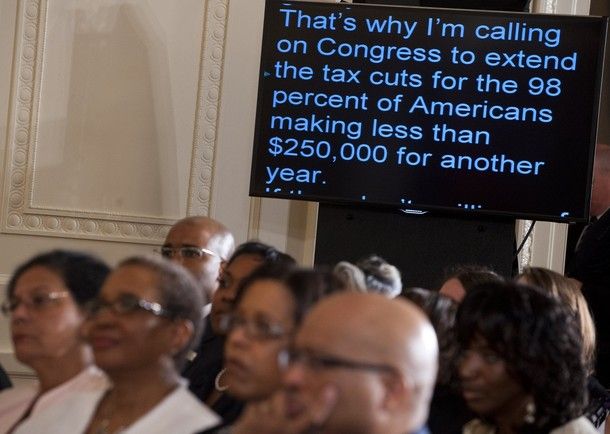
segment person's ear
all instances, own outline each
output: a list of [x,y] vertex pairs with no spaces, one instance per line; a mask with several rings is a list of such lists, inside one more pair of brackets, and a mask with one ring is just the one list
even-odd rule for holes
[[194,331],[194,327],[193,323],[189,320],[175,320],[173,324],[173,332],[171,338],[171,352],[173,356],[183,350],[189,343],[193,335]]
[[407,379],[397,373],[384,373],[382,376],[382,382],[384,386],[385,395],[384,396],[384,407],[390,411],[404,411],[407,402],[410,398],[411,391]]

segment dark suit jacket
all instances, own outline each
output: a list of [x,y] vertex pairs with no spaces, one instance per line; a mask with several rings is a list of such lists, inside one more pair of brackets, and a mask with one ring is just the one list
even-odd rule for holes
[[217,335],[213,332],[208,315],[206,321],[204,333],[197,349],[197,355],[183,370],[182,374],[189,382],[189,388],[202,402],[206,399],[214,389],[215,378],[222,368],[223,364],[224,341],[224,337]]
[[575,252],[566,268],[566,275],[576,278],[583,283],[582,291],[588,303],[595,322],[597,335],[597,350],[596,377],[606,387],[610,386],[610,317],[608,313],[610,309],[610,211],[607,211],[600,219],[588,225],[584,230]]
[[475,418],[476,414],[471,411],[467,406],[460,393],[454,390],[450,386],[444,385],[436,385],[430,406],[430,410],[427,424],[429,429],[432,434],[461,434],[463,426],[471,420]]
[[0,366],[0,390],[4,390],[4,389],[12,387],[12,384],[7,374],[3,368],[4,367]]
[[[215,378],[221,370],[223,366],[224,345],[225,341],[224,337],[215,334],[212,329],[208,315],[206,322],[205,329],[200,344],[197,349],[197,355],[185,368],[182,373],[185,378],[189,380],[189,388],[196,397],[204,403],[215,388]],[[211,408],[215,412],[222,418],[225,423],[232,422],[238,417],[242,409],[242,403],[226,394],[223,394],[214,404]]]

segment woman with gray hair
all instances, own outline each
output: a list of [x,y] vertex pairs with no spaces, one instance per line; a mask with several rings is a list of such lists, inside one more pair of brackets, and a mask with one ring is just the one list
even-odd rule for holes
[[338,280],[343,289],[361,292],[366,292],[379,293],[390,298],[394,298],[401,294],[402,288],[401,274],[397,267],[390,264],[379,256],[372,254],[360,260],[355,264],[345,261],[340,262],[333,268],[333,273]]
[[182,267],[159,258],[133,257],[120,263],[103,285],[100,295],[89,307],[90,316],[85,325],[84,333],[92,347],[97,365],[107,373],[113,385],[99,402],[85,433],[106,434],[119,432],[123,434],[154,433],[190,434],[219,422],[218,416],[198,401],[188,390],[179,372],[187,354],[202,332],[202,295],[190,274]]

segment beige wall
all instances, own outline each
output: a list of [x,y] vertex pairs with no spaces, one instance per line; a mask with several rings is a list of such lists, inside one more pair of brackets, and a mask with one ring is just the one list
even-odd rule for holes
[[[307,263],[312,256],[315,209],[310,204],[248,198],[248,188],[263,1],[181,0],[179,7],[165,0],[0,0],[0,156],[1,172],[0,245],[0,288],[3,292],[13,267],[39,251],[60,247],[93,251],[111,263],[131,254],[150,252],[161,241],[172,222],[188,214],[208,214],[222,221],[233,230],[239,243],[253,237],[272,243]],[[12,360],[6,320],[0,320],[0,361],[17,378],[25,371]]]
[[[208,214],[228,224],[240,242],[256,237],[284,249],[306,263],[312,261],[317,208],[313,203],[248,198],[248,188],[264,0],[103,0],[0,0],[0,168],[0,290],[4,287],[14,266],[39,251],[57,247],[81,249],[95,252],[112,263],[127,255],[147,252],[160,243],[171,222],[187,214]],[[529,256],[538,264],[555,266],[562,256],[560,231],[549,225],[529,247]],[[0,321],[0,360],[13,374],[23,372],[12,360],[6,320]],[[584,0],[536,1],[536,9],[560,13],[573,13],[584,5]]]

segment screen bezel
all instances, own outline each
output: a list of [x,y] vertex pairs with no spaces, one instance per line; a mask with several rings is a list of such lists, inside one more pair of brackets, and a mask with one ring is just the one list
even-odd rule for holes
[[[437,212],[453,215],[471,215],[507,217],[525,219],[561,222],[565,223],[588,221],[590,216],[590,205],[592,188],[593,166],[600,112],[602,81],[605,67],[608,29],[608,17],[590,17],[578,16],[592,20],[601,20],[600,33],[601,48],[598,54],[598,62],[594,88],[594,103],[590,130],[591,134],[588,150],[588,163],[586,176],[587,182],[582,216],[573,216],[563,217],[556,215],[541,214],[519,210],[511,211],[487,209],[464,209],[456,207],[421,204],[411,207],[416,210]],[[249,192],[250,196],[258,197],[312,201],[333,204],[347,204],[373,206],[398,209],[405,207],[399,204],[380,201],[370,201],[363,202],[337,195],[327,195],[305,194],[298,196],[282,193],[256,191],[254,187],[256,180],[257,153],[265,148],[261,135],[261,128],[263,109],[263,100],[265,64],[264,59],[274,54],[270,41],[272,37],[266,30],[268,26],[273,25],[270,19],[269,7],[271,3],[309,6],[312,2],[296,1],[266,0],[258,87],[256,117]],[[411,6],[368,4],[326,3],[315,3],[316,7],[326,8],[336,10],[343,8],[412,9],[443,12],[454,11],[467,15],[513,17],[523,15],[527,16],[532,14],[520,12],[487,11],[463,9],[452,9]],[[574,17],[569,15],[547,15],[551,17]],[[527,190],[522,193],[527,195]]]

